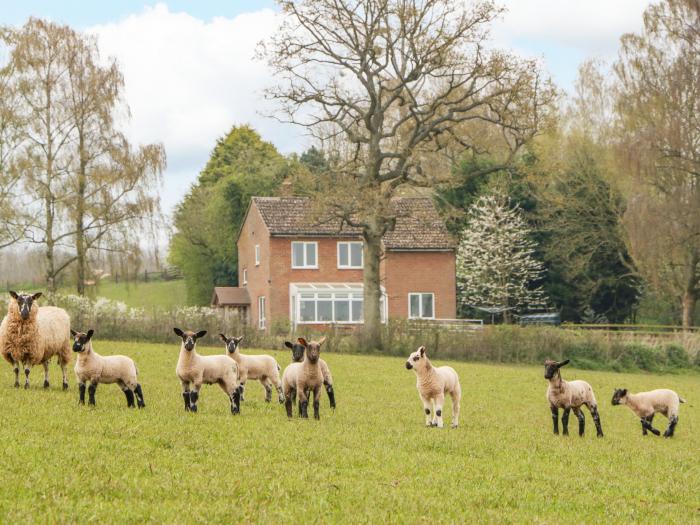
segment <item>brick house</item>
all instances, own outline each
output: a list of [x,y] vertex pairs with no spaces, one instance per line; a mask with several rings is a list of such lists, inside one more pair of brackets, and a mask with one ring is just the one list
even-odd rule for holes
[[[338,219],[326,221],[312,220],[308,200],[296,197],[253,197],[237,238],[239,283],[248,293],[238,292],[237,296],[249,298],[249,311],[245,314],[252,325],[265,330],[272,322],[283,321],[295,325],[361,324],[363,307],[362,240],[358,229],[340,225]],[[397,212],[396,226],[383,239],[384,256],[380,267],[383,318],[421,318],[454,319],[456,315],[455,245],[430,198],[401,198],[391,201]],[[215,297],[225,295],[227,291],[218,287]]]

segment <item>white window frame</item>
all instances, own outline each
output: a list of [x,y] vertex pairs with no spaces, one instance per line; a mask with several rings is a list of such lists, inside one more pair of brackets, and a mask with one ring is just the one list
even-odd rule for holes
[[266,325],[266,311],[265,313],[266,305],[266,300],[265,296],[258,296],[258,329],[265,329]]
[[260,265],[261,257],[261,253],[260,246],[261,245],[257,244],[255,246],[255,266],[259,266]]
[[[337,244],[337,269],[363,269],[364,262],[363,245],[363,241],[338,241]],[[361,262],[359,266],[353,266],[351,263],[352,259],[351,254],[351,245],[360,245]],[[341,245],[348,245],[348,265],[341,265],[340,255],[340,251]]]
[[[408,319],[435,319],[435,312],[436,308],[435,297],[435,292],[410,292],[408,295]],[[423,308],[423,296],[428,295],[432,296],[432,316],[428,317],[422,316]],[[419,296],[419,313],[420,315],[416,317],[411,315],[411,296]]]
[[[290,283],[290,318],[294,326],[307,324],[314,325],[327,324],[350,325],[360,325],[364,323],[364,319],[352,321],[352,301],[363,301],[363,285],[359,283]],[[330,299],[326,298],[320,299],[332,301],[332,318],[335,320],[336,294],[353,295],[347,298],[350,302],[349,321],[321,321],[317,320],[309,321],[301,321],[301,309],[302,295],[312,294],[316,296],[313,300],[317,303],[319,294],[330,295]],[[381,287],[381,302],[380,306],[381,322],[385,323],[388,316],[388,299],[384,287]],[[316,304],[316,318],[318,312]]]
[[[292,241],[291,244],[290,254],[291,256],[291,269],[319,269],[319,258],[318,241]],[[303,253],[304,264],[300,266],[295,266],[294,261],[294,244],[301,244],[303,247],[302,253]],[[315,265],[309,265],[306,263],[307,253],[307,245],[314,245],[315,252],[316,258]]]
[[247,277],[247,268],[243,268],[242,273],[242,283],[244,286],[247,285],[248,282]]

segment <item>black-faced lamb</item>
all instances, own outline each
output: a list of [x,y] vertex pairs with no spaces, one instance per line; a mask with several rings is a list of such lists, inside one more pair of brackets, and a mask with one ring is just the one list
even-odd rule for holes
[[133,408],[137,403],[139,408],[146,407],[141,386],[138,382],[138,371],[133,359],[123,355],[101,356],[94,351],[92,341],[94,330],[90,329],[85,333],[71,330],[71,334],[74,338],[73,351],[77,353],[75,372],[79,386],[79,404],[85,404],[86,383],[90,383],[87,388],[89,396],[88,404],[95,405],[95,395],[98,384],[112,384],[117,383],[125,395],[128,407]]
[[323,337],[318,341],[307,342],[304,338],[299,338],[298,342],[305,347],[305,356],[303,362],[290,364],[285,370],[283,378],[283,385],[286,410],[288,417],[292,417],[292,393],[295,392],[299,400],[299,415],[303,418],[308,418],[308,402],[310,393],[313,392],[314,419],[320,419],[319,406],[319,400],[321,389],[323,385],[323,374],[319,363],[321,347],[327,338]]
[[[333,380],[331,372],[325,360],[319,358],[319,363],[323,376],[323,383],[329,399],[331,409],[335,409],[336,405],[334,393]],[[304,360],[305,346],[298,342],[294,343],[289,341],[285,341],[285,346],[292,350],[292,363],[300,363]],[[297,393],[293,390],[292,395],[292,402],[294,402]]]
[[219,334],[220,339],[224,342],[226,349],[226,353],[236,362],[238,366],[240,385],[239,389],[241,401],[244,401],[244,390],[247,379],[255,380],[259,380],[266,392],[265,401],[270,403],[272,395],[272,386],[274,385],[278,393],[278,399],[280,403],[284,403],[284,397],[280,375],[280,367],[274,358],[268,355],[245,355],[240,352],[239,345],[244,336],[229,338],[224,334]]
[[669,421],[668,427],[664,433],[664,438],[673,437],[676,426],[678,422],[679,405],[686,402],[677,393],[669,389],[658,389],[647,392],[642,392],[634,394],[630,393],[627,389],[616,389],[613,394],[612,405],[627,405],[640,419],[643,435],[647,435],[647,430],[658,436],[660,432],[652,426],[653,418],[656,413],[660,413],[667,417]]
[[[435,426],[439,428],[443,427],[442,412],[446,393],[452,398],[452,427],[457,428],[459,420],[461,393],[461,387],[458,375],[454,369],[448,366],[434,367],[428,358],[425,347],[421,346],[415,352],[411,353],[405,364],[406,368],[415,370],[417,380],[416,384],[419,396],[423,404],[427,427]],[[431,408],[433,415],[431,420]]]
[[182,386],[185,411],[197,412],[197,402],[202,384],[218,384],[230,399],[232,415],[240,414],[240,399],[238,366],[234,360],[225,355],[202,356],[195,351],[196,341],[206,335],[207,331],[192,332],[174,328],[174,333],[180,337],[182,341],[176,372]]
[[67,366],[71,360],[70,319],[65,310],[51,306],[39,307],[36,301],[43,294],[37,293],[32,295],[10,291],[11,299],[8,306],[8,312],[0,325],[0,354],[14,367],[15,381],[14,386],[18,389],[20,364],[24,367],[25,381],[24,387],[29,388],[30,367],[40,364],[44,367],[44,388],[49,388],[49,362],[52,357],[56,356],[62,371],[64,391],[68,388],[67,375]]
[[595,424],[598,437],[603,437],[603,433],[595,396],[592,387],[586,382],[581,380],[567,381],[561,379],[560,368],[569,363],[568,359],[561,362],[546,360],[544,364],[545,368],[544,376],[549,382],[546,394],[550,407],[553,423],[553,433],[558,435],[558,409],[563,409],[562,419],[563,435],[568,435],[568,425],[569,414],[572,409],[579,422],[579,435],[583,437],[585,429],[585,417],[581,408],[584,404],[590,412]]

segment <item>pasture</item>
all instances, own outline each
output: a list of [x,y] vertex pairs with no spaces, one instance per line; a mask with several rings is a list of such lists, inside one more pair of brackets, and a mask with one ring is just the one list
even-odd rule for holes
[[[260,383],[248,383],[241,416],[231,417],[226,397],[216,385],[202,388],[198,414],[185,413],[175,370],[180,343],[175,337],[170,345],[103,342],[97,334],[93,345],[100,354],[124,353],[133,357],[139,366],[147,407],[143,410],[127,410],[123,394],[115,385],[99,385],[96,408],[78,407],[76,382],[71,373],[69,392],[61,392],[58,367],[51,364],[51,390],[41,389],[41,367],[33,369],[31,390],[12,388],[12,369],[5,363],[0,370],[0,390],[7,403],[0,431],[3,482],[0,487],[1,522],[248,523],[344,523],[575,522],[700,522],[700,379],[697,374],[673,375],[623,374],[576,370],[572,365],[562,370],[564,379],[584,378],[592,384],[598,398],[605,438],[597,440],[590,415],[586,412],[586,437],[578,438],[576,418],[571,417],[569,437],[553,436],[542,367],[501,366],[450,362],[460,375],[463,392],[461,426],[457,430],[426,428],[413,372],[404,368],[405,358],[322,354],[333,371],[338,409],[332,414],[325,393],[321,401],[321,421],[287,420],[282,404],[266,404]],[[627,407],[612,407],[609,401],[616,386],[636,391],[662,387],[673,388],[689,402],[682,406],[675,438],[642,437],[639,422]],[[273,352],[283,369],[290,361],[289,351]],[[201,354],[223,353],[223,345],[199,349]],[[653,424],[663,430],[667,420],[659,415]],[[446,402],[445,423],[450,424],[451,408]]]

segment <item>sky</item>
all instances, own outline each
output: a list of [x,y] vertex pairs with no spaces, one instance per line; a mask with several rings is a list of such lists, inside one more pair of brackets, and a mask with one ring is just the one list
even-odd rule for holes
[[[47,18],[96,35],[103,55],[116,57],[125,77],[125,97],[132,115],[126,134],[136,143],[164,143],[168,163],[161,192],[163,209],[168,214],[196,179],[217,140],[234,125],[249,124],[283,153],[301,152],[312,144],[299,128],[279,123],[265,116],[271,110],[261,94],[273,80],[266,66],[253,58],[256,44],[274,31],[278,20],[274,0],[118,0],[0,0],[0,24],[20,25],[30,16]],[[578,67],[585,59],[593,57],[610,61],[616,57],[620,35],[641,29],[643,12],[649,0],[500,0],[508,11],[492,28],[493,46],[511,50],[525,57],[539,58],[558,86],[568,92],[572,89]]]

